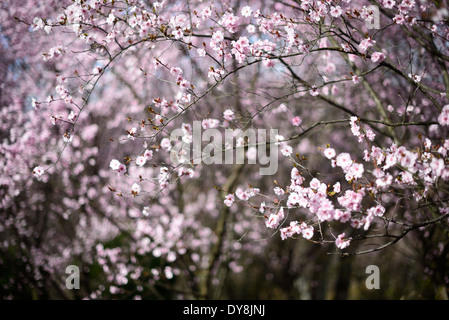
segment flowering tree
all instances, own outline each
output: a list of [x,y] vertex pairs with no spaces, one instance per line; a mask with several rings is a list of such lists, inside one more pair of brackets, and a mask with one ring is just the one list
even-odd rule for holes
[[[274,244],[279,252],[292,241],[305,242],[345,257],[377,252],[406,241],[422,259],[435,286],[448,288],[448,196],[449,54],[449,31],[447,6],[428,1],[232,1],[224,2],[180,1],[48,1],[40,6],[31,1],[7,1],[1,7],[2,61],[2,187],[2,266],[17,264],[22,274],[18,280],[38,288],[30,293],[44,296],[67,295],[58,282],[68,264],[85,264],[85,276],[97,279],[86,284],[79,298],[124,297],[173,297],[218,298],[226,287],[222,281],[262,260],[272,270],[279,268],[279,260],[266,252]],[[254,141],[249,130],[278,130],[269,139]],[[261,149],[276,163],[274,171],[262,172]],[[13,283],[3,284],[14,297]],[[244,153],[244,162],[237,158],[238,149]],[[229,131],[231,139],[222,139]]]

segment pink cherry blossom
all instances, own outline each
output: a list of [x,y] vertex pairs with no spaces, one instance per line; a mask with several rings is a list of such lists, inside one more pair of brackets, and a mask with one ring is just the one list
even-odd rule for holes
[[274,189],[274,193],[277,195],[283,195],[285,193],[283,189],[279,187],[275,187]]
[[38,166],[33,169],[33,174],[35,178],[40,178],[45,172],[44,168],[40,166]]
[[153,157],[153,151],[151,150],[145,150],[143,157],[144,157],[146,161],[151,160]]
[[385,59],[385,54],[381,52],[375,52],[371,54],[371,61],[376,63],[376,62],[380,63],[381,62]]
[[317,178],[313,178],[310,183],[310,188],[315,189],[315,190],[319,188],[320,184],[320,182]]
[[377,42],[370,37],[367,37],[360,42],[359,47],[359,48],[362,53],[366,53],[369,48],[373,46],[373,45]]
[[334,192],[339,193],[341,190],[341,184],[338,182],[336,182],[333,186],[333,190]]
[[343,11],[340,6],[337,5],[337,6],[334,7],[333,5],[331,8],[330,13],[332,17],[336,18],[340,17],[343,12]]
[[287,157],[291,155],[293,151],[292,147],[287,144],[284,143],[281,147],[281,153],[285,156]]
[[127,170],[125,165],[124,164],[120,164],[117,170],[118,173],[122,174],[126,173]]
[[290,176],[292,180],[302,179],[302,176],[300,171],[295,167],[293,168],[292,168]]
[[442,110],[442,111],[438,117],[438,121],[441,126],[449,126],[449,105],[445,105]]
[[350,157],[349,153],[343,152],[345,153],[340,153],[336,158],[336,165],[344,169],[345,169],[349,168],[352,164],[351,155]]
[[135,161],[137,166],[142,167],[144,165],[145,165],[147,159],[145,158],[147,157],[142,156],[138,156]]
[[345,239],[345,233],[339,234],[335,241],[336,246],[340,249],[344,249],[348,247],[350,244],[351,240],[349,239]]
[[241,11],[242,16],[246,17],[250,17],[252,14],[252,10],[250,6],[246,6],[242,8]]
[[276,214],[270,214],[270,215],[266,221],[265,222],[267,228],[275,229],[279,226],[280,220],[278,215]]
[[224,203],[229,207],[234,203],[235,199],[234,195],[232,194],[228,194],[225,198]]
[[121,164],[120,161],[119,161],[115,159],[114,159],[112,160],[111,160],[109,165],[112,170],[118,170]]
[[395,6],[396,2],[395,0],[382,0],[381,2],[382,6],[383,6],[387,9],[391,9]]
[[323,151],[324,156],[329,159],[331,159],[335,157],[336,155],[336,153],[334,149],[329,147],[327,148]]
[[295,117],[291,119],[291,121],[292,125],[296,126],[300,126],[302,122],[301,118],[297,116],[295,116]]
[[311,226],[310,226],[306,228],[303,228],[301,232],[302,236],[306,239],[311,239],[313,237],[314,233],[314,228]]
[[141,186],[139,184],[135,183],[134,183],[131,188],[132,193],[135,195],[139,194],[141,191]]
[[351,215],[349,211],[339,210],[341,209],[336,209],[335,211],[334,218],[335,220],[339,220],[340,222],[345,223],[349,221],[351,217]]

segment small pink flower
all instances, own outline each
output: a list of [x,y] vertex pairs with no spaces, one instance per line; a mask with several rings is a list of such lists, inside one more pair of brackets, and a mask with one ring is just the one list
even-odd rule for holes
[[362,40],[359,45],[359,48],[362,53],[366,53],[367,50],[377,42],[370,37],[367,38]]
[[70,114],[69,114],[67,119],[69,120],[67,121],[74,122],[77,116],[72,110]]
[[251,34],[256,32],[256,27],[254,25],[250,24],[246,27],[246,31]]
[[249,194],[241,188],[237,188],[236,192],[235,193],[237,197],[241,200],[246,201],[250,198]]
[[199,57],[205,57],[206,55],[206,50],[202,48],[198,48],[200,49],[197,49],[197,53]]
[[367,210],[369,215],[372,215],[377,217],[382,216],[385,212],[386,209],[381,205],[377,205],[376,207],[373,207]]
[[225,121],[230,121],[234,120],[235,116],[234,115],[234,111],[230,110],[232,109],[228,109],[223,112],[223,119],[227,120]]
[[333,187],[333,191],[337,193],[339,193],[341,190],[341,186],[339,182],[338,182],[334,184]]
[[131,188],[133,196],[134,195],[136,195],[140,193],[141,191],[141,186],[139,184],[135,183],[134,183]]
[[351,49],[350,45],[346,43],[342,43],[341,45],[342,49],[346,52],[350,52],[351,50]]
[[393,19],[393,20],[396,24],[401,25],[405,23],[405,17],[401,14],[397,14]]
[[301,122],[302,124],[302,119],[300,117],[296,116],[295,117],[291,119],[291,121],[292,125],[296,126],[300,126]]
[[33,172],[33,176],[38,179],[43,175],[45,171],[43,167],[39,166],[38,166],[34,168]]
[[292,228],[286,227],[281,229],[280,230],[280,235],[282,240],[286,240],[287,238],[292,236],[291,229]]
[[410,79],[411,78],[414,82],[418,83],[421,82],[421,78],[422,80],[421,76],[417,75],[418,74],[413,74],[409,73],[408,75]]
[[274,189],[274,193],[279,196],[283,195],[285,192],[282,188],[278,187],[275,187]]
[[360,164],[354,163],[349,167],[348,172],[352,177],[353,179],[357,179],[362,177],[364,170],[363,164]]
[[242,8],[241,12],[242,16],[246,17],[250,17],[252,13],[252,10],[250,6],[246,6]]
[[229,207],[233,204],[235,200],[235,196],[233,194],[229,194],[225,197],[224,204]]
[[438,118],[438,121],[441,126],[449,126],[449,105],[445,105],[443,108],[441,113]]
[[183,74],[183,70],[181,68],[177,67],[172,67],[171,69],[170,67],[170,72],[173,76],[177,77],[182,74]]
[[118,173],[123,174],[126,172],[126,166],[124,164],[120,164],[117,170]]
[[40,102],[39,102],[34,98],[32,98],[32,103],[31,101],[32,106],[35,110],[39,110],[40,106]]
[[303,229],[302,230],[302,236],[306,239],[311,239],[313,237],[314,231],[313,227],[311,226],[308,227]]
[[35,17],[33,21],[32,27],[33,25],[33,31],[36,31],[40,29],[43,29],[45,25],[43,20],[41,18],[37,17]]
[[312,88],[313,89],[309,90],[309,94],[312,96],[318,96],[319,94],[319,92],[317,88],[316,87],[312,87]]
[[206,119],[202,120],[202,128],[206,130],[206,129],[210,129],[218,127],[219,123],[219,120],[215,119]]
[[162,139],[160,144],[163,149],[169,151],[171,148],[171,143],[169,138],[164,138]]
[[145,150],[144,155],[145,160],[147,161],[152,159],[153,155],[153,151],[151,150]]
[[270,67],[274,67],[275,63],[274,59],[272,59],[264,58],[262,61],[262,64],[263,62],[264,66],[272,68]]
[[381,2],[383,6],[387,9],[392,9],[394,6],[396,2],[393,0],[384,0]]
[[329,159],[331,159],[335,157],[336,155],[336,153],[334,149],[332,148],[326,148],[323,152],[325,157]]
[[371,130],[367,130],[366,133],[366,137],[371,141],[373,141],[375,139],[375,135],[373,131]]
[[189,81],[185,79],[183,80],[179,83],[180,88],[181,88],[182,91],[183,89],[183,91],[189,89],[191,85]]
[[237,32],[239,25],[239,17],[235,16],[234,14],[230,12],[226,12],[222,17],[220,20],[220,24],[227,29],[230,33],[234,33]]
[[266,221],[265,222],[266,227],[270,228],[275,229],[277,228],[279,224],[279,220],[280,220],[278,215],[276,214],[270,214],[270,215]]
[[132,129],[128,131],[127,139],[128,138],[130,140],[134,140],[135,138],[135,136],[137,132],[137,128],[135,127],[132,128]]
[[313,178],[310,183],[310,188],[311,188],[315,190],[317,190],[320,186],[321,183],[320,182],[317,178]]
[[137,166],[142,167],[146,162],[146,158],[143,156],[138,156],[136,159],[136,165],[139,165]]
[[281,148],[281,152],[284,156],[288,157],[292,154],[293,150],[292,147],[286,144],[283,144]]
[[337,209],[335,212],[334,218],[335,220],[339,220],[340,222],[345,223],[351,218],[351,215],[349,211],[345,211]]
[[299,170],[295,167],[294,167],[291,172],[291,179],[294,180],[301,179],[303,178]]
[[172,34],[173,35],[175,39],[181,39],[183,36],[184,35],[182,29],[179,27],[173,31]]
[[290,194],[288,198],[288,204],[290,204],[292,206],[296,205],[300,200],[300,195],[299,197],[298,193],[294,192]]
[[385,54],[381,52],[374,52],[371,56],[371,61],[375,63],[375,62],[379,62],[379,63],[383,61],[385,58]]
[[96,75],[100,74],[102,70],[102,68],[97,66],[98,67],[94,67],[92,71],[93,74]]
[[345,169],[351,166],[352,164],[351,155],[350,157],[349,153],[342,153],[338,155],[336,159],[336,165],[344,169]]
[[350,239],[344,239],[345,233],[341,233],[343,234],[338,235],[337,239],[335,241],[336,246],[340,249],[343,249],[349,246],[350,244]]
[[340,6],[332,6],[330,12],[331,16],[335,18],[336,18],[340,17],[343,11]]
[[121,163],[118,160],[114,159],[113,160],[112,159],[110,163],[110,167],[112,170],[116,170],[115,171],[119,169]]

